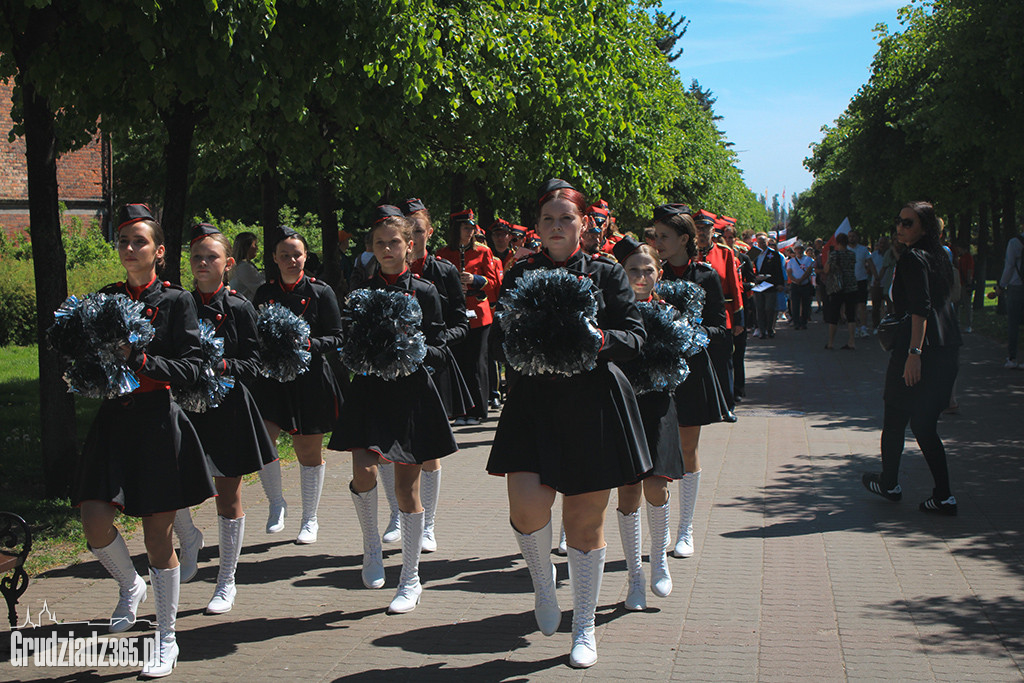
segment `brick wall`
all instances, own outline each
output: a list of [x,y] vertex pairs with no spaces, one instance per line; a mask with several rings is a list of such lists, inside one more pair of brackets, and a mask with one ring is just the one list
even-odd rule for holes
[[[93,219],[105,224],[108,203],[104,185],[109,186],[109,178],[104,178],[104,145],[99,135],[95,140],[81,150],[64,155],[57,163],[58,196],[69,207],[64,215],[66,225],[71,217],[79,217],[87,227]],[[14,124],[10,116],[13,92],[13,82],[5,83],[0,80],[0,228],[10,236],[28,230],[29,223],[27,177],[24,139],[20,137],[8,143],[8,135]]]

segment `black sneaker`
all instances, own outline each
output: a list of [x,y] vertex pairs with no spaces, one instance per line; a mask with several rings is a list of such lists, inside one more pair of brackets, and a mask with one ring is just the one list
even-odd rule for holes
[[876,473],[865,473],[862,477],[862,482],[866,489],[873,493],[893,502],[899,502],[902,498],[902,491],[899,483],[893,489],[885,489],[881,483],[880,475]]
[[923,512],[948,516],[957,516],[957,503],[955,497],[951,495],[944,500],[939,501],[933,496],[919,504],[919,509]]

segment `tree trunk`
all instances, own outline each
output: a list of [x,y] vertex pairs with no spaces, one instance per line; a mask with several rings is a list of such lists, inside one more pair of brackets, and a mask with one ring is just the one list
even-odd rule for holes
[[170,109],[159,113],[169,138],[163,151],[166,170],[164,205],[161,223],[165,233],[166,265],[160,277],[175,283],[181,283],[180,262],[186,216],[190,161],[197,118],[197,113],[191,104],[175,102]]
[[21,81],[30,211],[30,230],[36,293],[41,445],[45,483],[46,498],[61,498],[69,495],[76,454],[76,435],[74,401],[63,380],[60,358],[47,344],[45,332],[53,322],[53,311],[67,298],[66,257],[62,243],[56,171],[56,143],[53,113],[47,100],[36,92],[34,85],[27,77]]
[[279,271],[273,260],[273,240],[279,221],[278,187],[277,172],[277,154],[272,152],[266,152],[266,167],[260,176],[261,204],[261,221],[263,228],[264,252],[263,256],[265,276],[267,280],[276,279],[279,275]]
[[478,223],[486,230],[494,222],[495,218],[494,206],[493,201],[489,193],[487,185],[483,180],[476,180],[474,183],[477,199],[477,203]]
[[[983,289],[986,278],[990,251],[989,242],[989,207],[987,203],[982,202],[979,207],[978,250],[978,255],[976,259],[976,276],[979,282],[979,286]],[[974,305],[975,310],[980,310],[983,305],[983,295],[976,294]]]
[[1002,244],[996,245],[1005,249],[1005,246],[1012,237],[1018,233],[1017,226],[1015,181],[1011,178],[1006,178],[1001,185],[1001,198],[1003,207],[1002,226]]
[[323,267],[322,278],[336,290],[341,279],[338,246],[338,233],[337,204],[333,186],[322,167],[318,165],[317,173],[318,191],[318,209],[321,226],[323,251],[322,258]]

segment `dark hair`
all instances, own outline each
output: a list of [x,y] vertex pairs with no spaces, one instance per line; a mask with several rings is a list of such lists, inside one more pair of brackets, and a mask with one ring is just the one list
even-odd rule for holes
[[[165,237],[164,232],[160,223],[154,219],[145,219],[137,222],[149,226],[151,230],[151,234],[155,247],[159,247],[165,244]],[[164,256],[156,258],[155,269],[158,275],[162,273],[166,265],[166,260]]]
[[912,210],[917,216],[923,230],[923,235],[911,248],[925,251],[933,256],[939,273],[948,288],[953,284],[952,264],[942,244],[941,236],[942,232],[939,221],[932,204],[924,201],[912,201],[907,203],[901,208]]
[[836,236],[836,240],[837,244],[844,246],[848,246],[849,242],[849,236],[845,233],[841,233]]
[[[450,248],[455,249],[459,248],[461,241],[461,231],[463,223],[469,223],[473,226],[474,234],[477,227],[471,221],[463,220],[458,220],[456,221],[449,221],[449,226],[448,235]],[[470,247],[475,246],[475,234],[470,239]]]
[[697,248],[695,243],[696,233],[696,227],[691,215],[683,213],[662,217],[659,222],[671,228],[679,235],[685,234],[689,236],[686,246],[687,255],[691,260],[697,256]]
[[252,246],[257,243],[257,236],[251,232],[241,232],[236,236],[233,247],[231,250],[231,256],[239,263],[248,259],[248,254]]
[[304,250],[307,255],[310,253],[309,247],[305,237],[301,234],[296,232],[296,233],[283,238],[279,240],[274,244],[273,251],[276,254],[277,249],[280,244],[289,239],[297,239],[302,243]]

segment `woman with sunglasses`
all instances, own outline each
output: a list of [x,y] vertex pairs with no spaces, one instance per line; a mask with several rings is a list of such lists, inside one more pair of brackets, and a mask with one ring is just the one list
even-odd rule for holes
[[894,313],[906,319],[897,333],[886,372],[884,395],[885,408],[881,440],[882,472],[863,474],[862,482],[869,491],[893,502],[901,501],[903,491],[897,479],[908,422],[934,479],[933,493],[918,508],[927,514],[957,515],[957,502],[951,491],[945,450],[937,431],[938,417],[947,406],[958,370],[958,355],[962,339],[951,296],[952,266],[941,244],[939,225],[933,206],[926,202],[910,202],[904,206],[896,220],[896,239],[906,247],[897,263],[891,289]]

